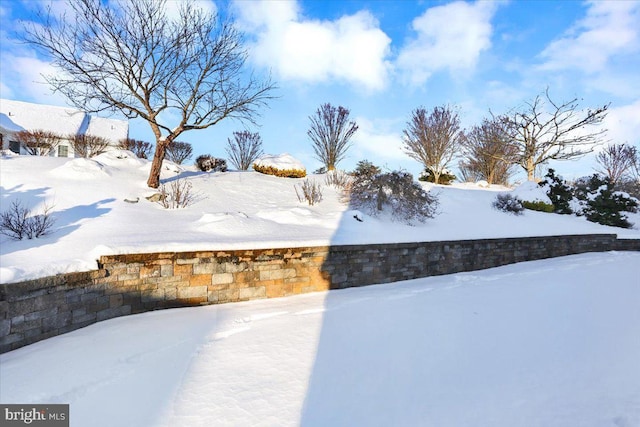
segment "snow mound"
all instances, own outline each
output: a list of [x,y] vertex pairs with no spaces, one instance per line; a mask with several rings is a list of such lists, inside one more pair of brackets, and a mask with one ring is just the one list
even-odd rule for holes
[[128,150],[111,150],[94,157],[93,159],[103,164],[110,166],[123,167],[123,166],[134,167],[140,167],[149,163],[148,160],[139,158],[132,152]]
[[72,179],[95,179],[107,177],[111,175],[106,167],[101,163],[92,159],[78,158],[69,161],[62,165],[52,170],[51,173],[57,176]]
[[551,205],[551,201],[547,195],[543,187],[541,187],[536,183],[532,181],[528,181],[523,183],[514,189],[511,194],[519,198],[524,201],[529,201],[531,202],[540,201]]
[[476,186],[477,186],[481,188],[489,188],[490,186],[490,184],[485,180],[481,180],[476,182]]
[[261,156],[259,159],[254,162],[254,164],[259,166],[266,167],[271,167],[276,169],[285,170],[297,170],[306,171],[306,169],[302,162],[287,153],[284,153],[279,155],[273,155],[269,154]]
[[6,149],[8,150],[1,150],[0,153],[0,157],[3,158],[8,158],[20,156],[16,153],[12,152],[13,151]]

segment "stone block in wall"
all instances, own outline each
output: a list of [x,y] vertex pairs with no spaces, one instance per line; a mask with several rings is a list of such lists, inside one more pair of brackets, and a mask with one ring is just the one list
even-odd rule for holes
[[207,286],[191,286],[193,287],[179,288],[177,290],[177,295],[178,299],[201,298],[208,298],[208,291]]
[[2,319],[4,320],[0,320],[0,337],[3,337],[8,336],[11,330],[11,320],[7,319]]
[[259,286],[257,287],[251,287],[239,289],[238,299],[243,300],[247,300],[265,298],[267,297],[266,292],[266,288],[263,286]]
[[155,301],[161,301],[165,300],[165,289],[151,289],[149,290],[145,290],[140,292],[140,302],[145,303]]
[[117,307],[101,310],[96,313],[96,320],[101,321],[113,318],[131,314],[131,307],[127,305]]
[[212,284],[212,275],[210,274],[199,274],[197,275],[195,274],[189,277],[189,286],[207,286]]
[[230,284],[234,282],[234,278],[232,273],[220,273],[218,274],[213,274],[211,277],[211,284],[214,285]]
[[175,277],[176,276],[182,276],[184,277],[189,276],[194,273],[193,272],[193,264],[180,264],[176,263],[173,267]]

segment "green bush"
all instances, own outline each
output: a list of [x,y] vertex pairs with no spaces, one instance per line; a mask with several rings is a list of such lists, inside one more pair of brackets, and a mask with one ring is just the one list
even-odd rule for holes
[[615,191],[613,182],[608,177],[604,177],[594,174],[593,176],[580,179],[577,184],[576,194],[583,207],[581,212],[589,221],[599,223],[599,224],[625,228],[630,228],[634,225],[629,222],[624,212],[637,212],[638,206],[638,201],[624,193]]
[[[435,179],[432,169],[427,167],[423,172],[421,172],[418,178],[419,181],[434,183]],[[439,184],[450,185],[452,181],[456,180],[456,176],[446,171],[444,171],[439,178]]]
[[570,214],[574,212],[571,207],[571,203],[574,197],[573,190],[560,176],[556,175],[554,169],[549,169],[544,180],[539,183],[540,186],[546,188],[546,193],[552,203],[553,208],[553,212],[560,214]]
[[550,213],[554,212],[554,205],[552,204],[546,203],[542,201],[522,201],[522,206],[526,209],[543,212]]

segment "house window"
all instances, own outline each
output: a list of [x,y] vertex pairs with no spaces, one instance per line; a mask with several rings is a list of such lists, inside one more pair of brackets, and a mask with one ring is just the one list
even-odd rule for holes
[[9,150],[17,154],[20,154],[20,143],[17,141],[11,141],[10,139],[9,144]]
[[60,145],[59,147],[58,145],[58,157],[68,157],[68,146],[64,145]]

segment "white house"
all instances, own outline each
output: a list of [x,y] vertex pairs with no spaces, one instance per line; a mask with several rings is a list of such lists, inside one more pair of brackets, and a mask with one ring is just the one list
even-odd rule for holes
[[[124,120],[110,119],[90,115],[82,111],[67,107],[62,107],[30,103],[5,99],[0,99],[0,139],[3,150],[10,150],[19,154],[25,154],[24,148],[16,141],[12,139],[12,135],[23,130],[43,130],[53,132],[64,137],[73,134],[86,134],[106,138],[114,147],[120,140],[128,137],[128,121]],[[75,157],[73,147],[68,140],[64,139],[58,146],[54,155],[61,157]]]

